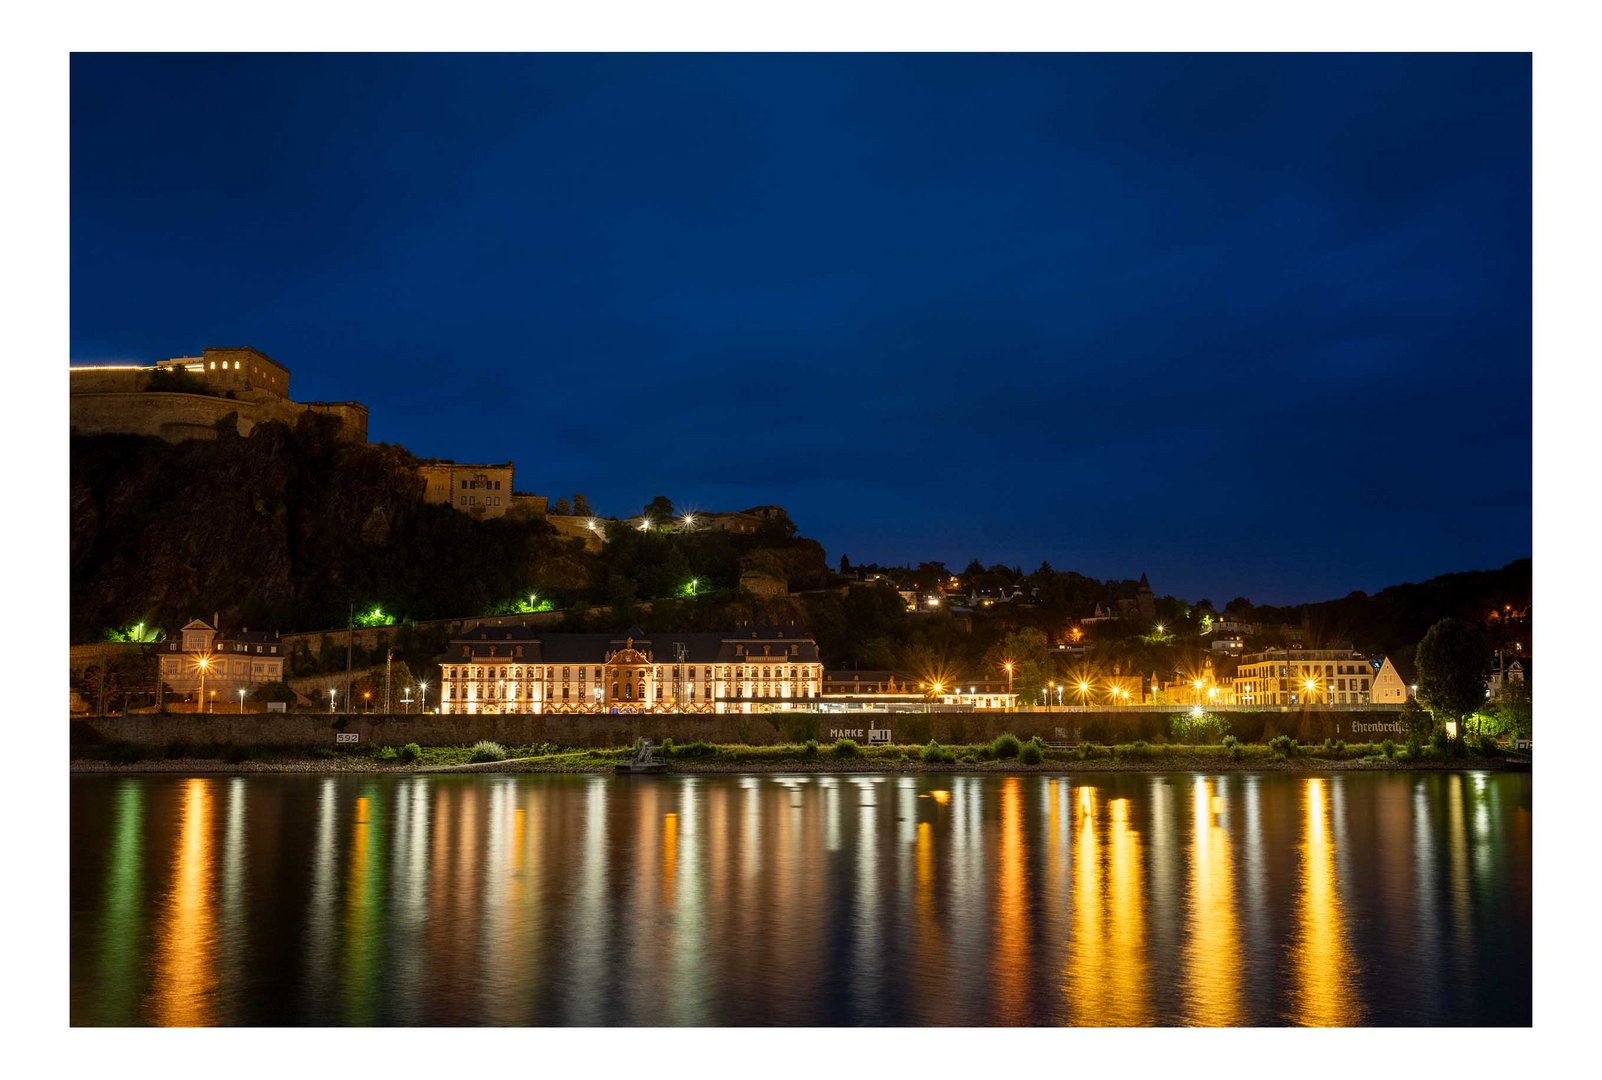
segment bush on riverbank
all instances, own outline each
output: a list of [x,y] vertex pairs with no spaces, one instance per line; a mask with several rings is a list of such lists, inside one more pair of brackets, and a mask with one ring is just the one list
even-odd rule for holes
[[1027,765],[1038,765],[1044,760],[1044,746],[1037,737],[1021,745],[1018,755],[1020,763]]
[[854,758],[860,756],[860,748],[857,742],[848,738],[840,738],[833,746],[833,755],[840,758]]
[[507,756],[505,748],[498,743],[488,740],[480,740],[471,749],[471,762],[476,763],[497,762],[506,760]]
[[1005,733],[995,738],[990,745],[991,752],[996,759],[1016,758],[1019,754],[1022,747],[1016,735],[1009,733]]

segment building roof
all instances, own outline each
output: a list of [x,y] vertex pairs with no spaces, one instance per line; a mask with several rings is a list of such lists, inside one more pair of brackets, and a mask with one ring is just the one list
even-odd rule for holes
[[[480,626],[452,641],[440,661],[514,657],[530,663],[601,664],[613,654],[630,647],[650,657],[654,663],[738,663],[748,656],[789,656],[796,661],[812,663],[819,660],[816,642],[806,633],[793,627],[760,627],[729,631],[692,633],[672,632],[649,634],[637,627],[623,633],[544,633],[522,626]],[[512,650],[521,645],[521,657]]]

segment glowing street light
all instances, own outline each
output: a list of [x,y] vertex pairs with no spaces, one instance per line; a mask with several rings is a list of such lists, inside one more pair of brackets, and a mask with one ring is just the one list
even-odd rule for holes
[[330,712],[334,714],[335,710],[337,692],[336,688],[329,688],[330,702]]
[[370,690],[365,690],[363,693],[364,702],[367,707],[367,711],[371,713],[371,702],[372,694]]
[[649,516],[643,516],[639,526],[641,532],[648,532],[651,526],[651,520]]
[[239,701],[239,711],[241,715],[243,712],[243,707],[246,694],[246,689],[241,687],[238,691]]
[[205,690],[205,679],[211,665],[211,659],[209,655],[199,655],[194,662],[200,677],[199,688],[199,697],[203,712],[207,711],[207,702]]
[[428,680],[419,680],[418,686],[421,698],[420,705],[420,710],[426,713],[426,698],[429,685]]
[[684,528],[691,528],[694,524],[695,518],[693,513],[687,513],[683,515],[682,521]]

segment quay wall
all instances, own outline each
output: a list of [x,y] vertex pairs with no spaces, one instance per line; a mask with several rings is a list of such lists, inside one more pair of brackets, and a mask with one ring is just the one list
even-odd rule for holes
[[[488,715],[280,713],[210,714],[139,714],[111,717],[77,717],[70,719],[72,743],[86,745],[111,741],[159,747],[174,743],[298,747],[334,746],[337,733],[356,733],[361,744],[469,745],[485,738],[508,746],[548,743],[564,746],[601,747],[630,745],[638,736],[660,741],[769,744],[850,737],[866,742],[869,728],[889,728],[894,743],[982,743],[1008,731],[1024,739],[1037,735],[1048,743],[1166,741],[1173,712],[1108,710],[1073,713],[1015,712],[860,714],[801,712],[758,714],[524,714]],[[1405,739],[1398,708],[1328,709],[1312,708],[1289,710],[1220,710],[1238,739],[1253,743],[1285,733],[1305,743],[1331,738],[1362,742]]]

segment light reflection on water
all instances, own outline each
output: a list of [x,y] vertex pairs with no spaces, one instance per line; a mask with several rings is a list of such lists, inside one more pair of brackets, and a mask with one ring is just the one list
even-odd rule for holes
[[1186,1025],[1528,1024],[1530,1012],[1530,777],[1504,774],[1349,774],[1330,777],[1105,774],[1093,776],[301,777],[75,777],[72,786],[72,1020],[74,1024],[970,1024]]

